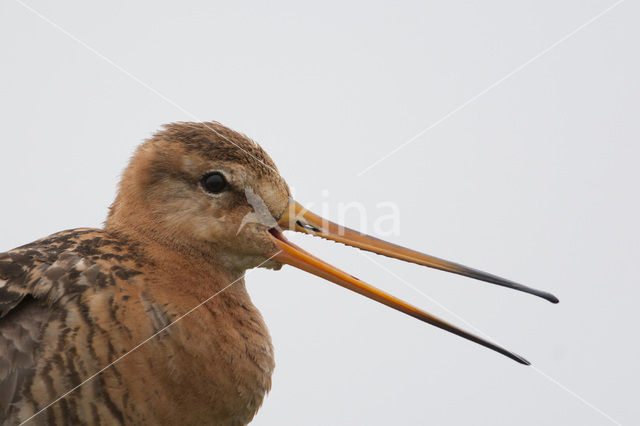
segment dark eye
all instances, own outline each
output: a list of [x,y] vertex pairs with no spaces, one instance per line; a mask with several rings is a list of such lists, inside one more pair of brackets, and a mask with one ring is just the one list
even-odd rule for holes
[[207,192],[215,194],[221,193],[223,191],[227,188],[228,184],[226,180],[222,174],[218,172],[214,172],[204,176],[201,181],[203,187]]

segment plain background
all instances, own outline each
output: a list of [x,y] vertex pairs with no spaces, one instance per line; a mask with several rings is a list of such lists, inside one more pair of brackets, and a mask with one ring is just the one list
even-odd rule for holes
[[[257,425],[295,424],[582,425],[612,424],[599,410],[623,424],[638,424],[639,335],[640,205],[638,194],[640,84],[638,3],[625,1],[524,67],[519,67],[606,9],[614,1],[390,2],[113,2],[104,3],[27,1],[28,5],[167,98],[159,96],[14,0],[0,1],[0,178],[0,250],[6,250],[62,229],[101,225],[121,172],[136,145],[168,121],[217,120],[256,139],[271,154],[301,203],[361,202],[375,218],[377,202],[392,201],[401,209],[400,233],[392,241],[554,292],[562,302],[558,305],[488,284],[372,255],[375,264],[357,250],[299,235],[291,239],[328,261],[469,330],[458,316],[505,346],[529,358],[537,369],[523,367],[501,356],[289,267],[279,272],[259,270],[248,273],[248,288],[271,329],[277,360],[273,389],[253,423]],[[471,99],[469,103],[362,176],[357,173]]]

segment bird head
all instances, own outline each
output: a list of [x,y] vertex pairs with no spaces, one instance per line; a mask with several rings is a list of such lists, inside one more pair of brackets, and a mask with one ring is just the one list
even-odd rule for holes
[[529,364],[524,358],[417,308],[356,278],[321,260],[289,241],[283,231],[296,231],[331,240],[386,256],[461,275],[535,295],[554,303],[559,301],[552,294],[525,286],[503,278],[393,244],[331,222],[309,211],[292,199],[289,188],[266,152],[249,138],[214,122],[202,123],[176,123],[168,125],[139,147],[123,175],[118,195],[110,210],[106,230],[141,235],[187,253],[203,257],[228,269],[241,272],[249,268],[260,266],[276,269],[288,264],[318,276],[430,324],[494,350],[522,364]]
[[[229,129],[216,122],[201,123],[172,123],[139,146],[123,174],[116,199],[111,207],[106,224],[106,229],[127,234],[136,233],[182,251],[207,258],[230,270],[242,271],[259,265],[277,248],[268,230],[277,225],[275,218],[280,217],[289,204],[290,190],[270,157],[260,146],[244,135]],[[263,263],[265,267],[278,268],[282,265],[276,261]]]

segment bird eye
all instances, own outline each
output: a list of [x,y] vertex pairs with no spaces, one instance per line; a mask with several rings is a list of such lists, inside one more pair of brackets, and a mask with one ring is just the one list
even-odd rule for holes
[[228,184],[226,180],[223,175],[219,172],[214,172],[206,175],[202,178],[201,182],[203,187],[207,192],[215,194],[221,193],[223,191],[227,188]]

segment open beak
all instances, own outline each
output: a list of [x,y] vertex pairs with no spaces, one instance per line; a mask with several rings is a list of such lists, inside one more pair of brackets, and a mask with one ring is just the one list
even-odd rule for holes
[[498,352],[522,364],[530,365],[526,359],[482,338],[458,328],[441,319],[419,309],[340,270],[310,254],[285,238],[280,230],[292,230],[317,236],[390,257],[450,272],[533,294],[554,303],[558,303],[558,299],[549,293],[533,289],[506,279],[392,244],[341,226],[320,217],[310,212],[292,199],[278,222],[279,227],[269,230],[272,238],[281,251],[274,257],[276,261],[294,266],[305,271],[323,278],[411,316]]

